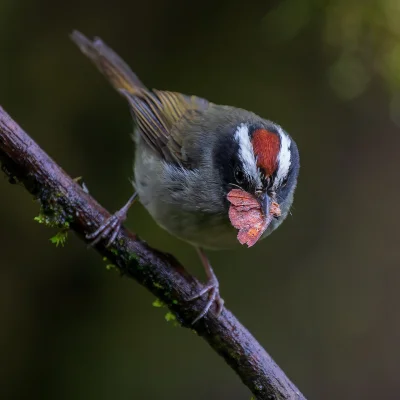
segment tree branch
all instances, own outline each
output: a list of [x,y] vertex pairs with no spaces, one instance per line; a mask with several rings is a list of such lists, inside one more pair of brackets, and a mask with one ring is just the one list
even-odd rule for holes
[[[113,247],[107,249],[104,243],[99,243],[95,249],[108,259],[125,275],[134,279],[149,290],[168,307],[182,326],[195,329],[199,336],[203,337],[216,352],[221,355],[251,391],[258,400],[306,399],[250,333],[226,308],[218,319],[213,308],[208,315],[192,327],[191,323],[205,305],[205,298],[194,302],[185,301],[201,288],[201,284],[184,269],[172,256],[153,249],[131,232],[122,229]],[[0,106],[0,159],[3,171],[8,175],[10,183],[21,182],[30,193],[40,202],[41,208],[40,221],[49,225],[72,230],[84,240],[86,233],[91,232],[111,215],[74,180],[69,177],[12,119]]]

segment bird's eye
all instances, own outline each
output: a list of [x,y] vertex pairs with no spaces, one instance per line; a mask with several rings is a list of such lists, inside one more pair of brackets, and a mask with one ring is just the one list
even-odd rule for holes
[[244,180],[244,175],[240,168],[236,168],[234,173],[236,181],[238,184],[242,184]]
[[286,179],[285,177],[281,184],[281,187],[285,187],[287,184],[288,180],[287,176]]

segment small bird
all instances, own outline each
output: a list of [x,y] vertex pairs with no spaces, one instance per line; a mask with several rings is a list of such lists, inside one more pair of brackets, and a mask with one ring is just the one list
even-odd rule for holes
[[75,30],[70,36],[80,49],[108,79],[111,83],[128,101],[136,129],[134,134],[135,148],[134,178],[133,185],[135,192],[124,206],[94,232],[86,236],[94,245],[101,240],[108,240],[108,246],[115,240],[131,206],[137,197],[158,224],[173,235],[191,244],[197,249],[208,279],[202,290],[187,300],[193,300],[208,294],[206,306],[193,322],[195,323],[207,314],[211,306],[215,302],[217,316],[222,312],[224,303],[219,293],[219,283],[203,249],[224,249],[243,244],[250,246],[268,235],[280,225],[288,214],[293,201],[299,170],[299,153],[295,142],[280,126],[243,109],[214,104],[202,98],[169,91],[149,90],[121,58],[99,38],[89,39]]

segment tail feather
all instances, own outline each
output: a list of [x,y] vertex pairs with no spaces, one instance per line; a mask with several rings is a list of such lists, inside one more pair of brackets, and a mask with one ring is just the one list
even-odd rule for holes
[[136,75],[120,57],[100,39],[96,38],[92,41],[78,31],[74,31],[71,35],[71,38],[84,54],[96,65],[99,70],[111,83],[115,89],[136,95],[146,88]]

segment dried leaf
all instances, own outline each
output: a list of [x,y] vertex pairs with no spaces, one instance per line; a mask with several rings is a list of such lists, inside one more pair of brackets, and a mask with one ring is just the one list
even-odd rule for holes
[[274,202],[271,204],[269,216],[265,216],[262,211],[260,204],[254,196],[249,193],[239,189],[232,189],[227,196],[228,201],[231,203],[229,211],[229,217],[232,224],[235,228],[239,230],[237,237],[241,244],[247,244],[249,248],[256,243],[265,231],[272,219],[272,215],[279,216],[280,214],[280,209],[278,204]]
[[281,216],[281,211],[278,203],[274,202],[272,202],[270,208],[270,214],[277,217]]

